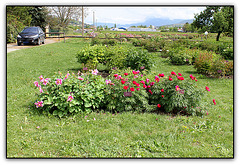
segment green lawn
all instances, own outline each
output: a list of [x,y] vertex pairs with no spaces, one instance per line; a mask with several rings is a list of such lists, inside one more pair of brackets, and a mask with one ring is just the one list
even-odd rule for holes
[[47,115],[39,114],[32,106],[38,96],[35,95],[36,89],[33,84],[41,74],[45,77],[50,77],[57,71],[65,72],[69,71],[74,72],[81,68],[75,57],[76,53],[85,45],[88,44],[89,40],[77,39],[70,39],[65,42],[57,43],[15,51],[7,54],[7,158],[38,158],[42,157],[46,158],[75,157],[81,158],[86,157],[114,158],[119,157],[170,158],[233,158],[233,79],[211,79],[196,73],[196,70],[191,66],[174,66],[169,63],[167,59],[160,58],[158,54],[155,54],[153,72],[160,73],[167,75],[172,71],[181,72],[186,79],[192,73],[198,80],[199,86],[203,87],[207,86],[212,90],[202,99],[212,105],[212,99],[216,99],[217,105],[208,107],[207,111],[210,113],[202,118],[195,116],[174,116],[165,114],[147,113],[142,114],[132,113],[126,113],[112,114],[104,111],[87,114],[80,114],[60,119],[51,115]]

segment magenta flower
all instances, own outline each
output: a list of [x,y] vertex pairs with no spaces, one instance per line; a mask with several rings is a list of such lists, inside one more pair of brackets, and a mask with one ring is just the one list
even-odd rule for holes
[[43,93],[43,91],[40,85],[39,90],[40,91],[38,92]]
[[43,107],[43,101],[36,101],[38,102],[34,103],[36,106],[36,108]]
[[146,82],[148,83],[150,81],[147,77]]
[[70,102],[74,99],[73,96],[70,95],[67,100],[67,101],[71,101]]
[[180,89],[180,88],[177,84],[175,87],[176,91],[179,91]]
[[80,80],[84,80],[84,78],[80,77],[77,78]]
[[40,86],[38,82],[39,81],[35,81],[34,83],[36,87],[39,87]]
[[56,85],[61,85],[62,83],[62,79],[58,79],[55,81]]
[[41,83],[42,82],[43,82],[44,79],[42,75],[39,77]]
[[98,73],[98,70],[96,69],[94,70],[92,70],[92,74],[95,75],[99,74]]
[[67,75],[66,74],[64,80],[67,79],[70,74],[68,72]]
[[49,78],[43,79],[42,83],[43,81],[43,85],[47,86],[46,85],[50,82],[48,80],[50,79]]
[[111,80],[106,80],[106,83],[107,85],[111,83]]
[[208,88],[206,85],[206,90],[210,92],[209,86]]

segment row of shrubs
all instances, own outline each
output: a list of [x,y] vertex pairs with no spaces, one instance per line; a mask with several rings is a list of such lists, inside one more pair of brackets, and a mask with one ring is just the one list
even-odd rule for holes
[[[113,70],[111,74],[106,80],[99,75],[97,70],[91,70],[84,73],[73,74],[67,73],[66,75],[61,73],[57,74],[52,78],[45,78],[41,75],[38,81],[33,82],[38,90],[37,95],[38,97],[34,104],[40,111],[49,113],[61,117],[71,114],[80,113],[89,113],[93,111],[101,111],[99,110],[109,111],[114,113],[127,111],[140,112],[156,112],[179,113],[183,113],[189,115],[203,115],[208,112],[201,101],[203,94],[211,90],[206,86],[206,90],[198,87],[196,78],[192,75],[188,76],[173,72],[168,77],[161,73],[154,75],[148,72],[143,68],[136,71],[129,68],[124,70]],[[216,104],[215,99],[212,103]],[[209,106],[208,102],[206,105]]]
[[127,45],[122,44],[122,45],[118,44],[113,46],[99,45],[88,46],[82,49],[78,52],[76,56],[79,63],[84,65],[82,66],[91,69],[96,69],[98,64],[102,64],[106,66],[107,70],[111,70],[113,68],[117,68],[121,69],[130,67],[133,69],[139,69],[143,65],[146,69],[150,69],[152,65],[151,56],[152,55],[145,50],[141,48],[130,47]]

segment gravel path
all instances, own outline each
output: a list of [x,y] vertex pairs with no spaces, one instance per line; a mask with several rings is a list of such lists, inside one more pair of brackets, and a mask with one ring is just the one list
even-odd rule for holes
[[[36,46],[40,46],[38,45],[27,45],[17,46],[17,43],[9,43],[11,44],[7,44],[7,53],[18,50],[23,49],[30,48]],[[45,44],[39,45],[42,46],[46,44],[49,44],[61,41],[64,39],[56,39],[58,38],[51,39],[47,38],[49,39],[45,39]]]

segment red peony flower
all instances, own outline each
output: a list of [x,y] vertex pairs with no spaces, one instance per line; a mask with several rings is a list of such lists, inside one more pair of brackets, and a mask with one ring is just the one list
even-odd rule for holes
[[135,91],[135,90],[132,86],[130,89],[131,91]]
[[153,94],[151,90],[149,90],[149,93]]
[[142,80],[141,79],[140,83],[144,84],[146,83]]
[[135,85],[138,87],[141,85],[137,83]]
[[147,88],[147,87],[144,83],[143,88]]
[[164,89],[161,89],[161,92],[164,92]]
[[206,90],[210,92],[209,86],[208,88],[206,85]]
[[164,96],[165,95],[162,95],[162,99]]
[[114,77],[117,77],[118,75],[119,74],[114,74]]
[[141,88],[136,88],[137,91],[141,90],[139,89]]
[[129,75],[127,74],[129,73],[124,73],[125,76]]
[[148,85],[147,88],[150,88],[152,86]]
[[128,86],[124,86],[123,89],[127,90],[128,88]]
[[169,77],[169,81],[172,81],[174,79],[170,78]]
[[182,77],[178,77],[179,80],[184,80],[184,78]]
[[176,75],[176,73],[172,71],[171,73],[172,75]]
[[162,106],[159,104],[156,106],[159,108]]
[[213,102],[215,106],[216,104],[215,99],[213,99]]
[[160,79],[159,78],[155,78],[155,81],[158,82],[159,82]]
[[164,77],[164,76],[163,72],[162,74],[159,74],[159,77]]
[[125,81],[123,80],[120,81],[122,82],[120,83],[125,84]]
[[136,85],[136,81],[131,82],[135,85]]
[[177,74],[180,76],[182,76],[182,74],[180,73]]

